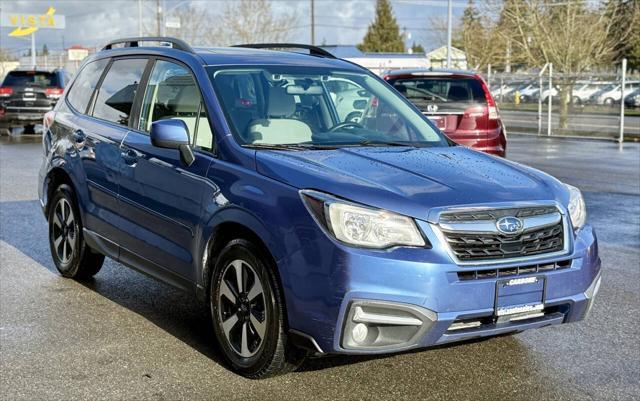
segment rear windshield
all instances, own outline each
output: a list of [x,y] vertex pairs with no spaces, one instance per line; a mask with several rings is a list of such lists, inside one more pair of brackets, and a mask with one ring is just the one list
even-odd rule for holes
[[404,78],[390,79],[389,81],[397,90],[414,103],[418,104],[422,102],[444,104],[442,103],[475,104],[485,102],[485,96],[480,81],[472,78],[421,77]]
[[3,86],[30,86],[53,87],[61,87],[57,74],[51,72],[31,71],[12,71],[4,78]]

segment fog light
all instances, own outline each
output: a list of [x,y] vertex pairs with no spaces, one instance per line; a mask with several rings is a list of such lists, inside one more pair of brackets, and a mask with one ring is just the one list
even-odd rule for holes
[[374,300],[354,300],[351,304],[345,320],[342,342],[342,346],[347,349],[390,350],[398,350],[417,345],[424,334],[437,319],[437,315],[433,312],[418,306],[400,303]]
[[366,325],[362,323],[358,323],[353,327],[352,332],[352,337],[355,342],[359,344],[361,344],[366,340],[368,333],[368,329]]

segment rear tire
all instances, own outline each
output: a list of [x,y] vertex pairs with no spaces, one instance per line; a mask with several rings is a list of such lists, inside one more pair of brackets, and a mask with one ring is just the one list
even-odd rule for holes
[[248,378],[261,379],[293,371],[302,364],[306,354],[289,343],[286,332],[284,303],[272,263],[253,243],[243,239],[230,241],[219,254],[211,278],[209,299],[215,335],[226,359],[232,370]]
[[50,250],[55,266],[63,277],[78,279],[87,279],[98,273],[103,265],[104,255],[95,252],[85,244],[79,210],[76,204],[73,189],[64,183],[56,189],[51,199],[48,214]]

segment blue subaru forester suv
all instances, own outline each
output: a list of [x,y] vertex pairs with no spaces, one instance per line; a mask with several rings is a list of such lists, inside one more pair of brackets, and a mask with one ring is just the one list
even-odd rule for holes
[[232,370],[251,378],[265,377],[296,368],[306,355],[388,353],[582,320],[588,313],[600,284],[600,262],[594,230],[588,223],[581,191],[537,170],[455,145],[392,87],[363,68],[306,45],[246,45],[229,48],[195,49],[178,39],[154,37],[117,40],[86,60],[54,110],[45,117],[44,153],[38,191],[48,223],[51,255],[62,276],[84,280],[99,272],[105,256],[196,295],[210,306],[215,337]]

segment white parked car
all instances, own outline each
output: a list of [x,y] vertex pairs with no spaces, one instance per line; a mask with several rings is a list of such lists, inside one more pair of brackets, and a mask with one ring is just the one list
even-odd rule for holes
[[610,83],[602,82],[593,82],[589,83],[579,82],[574,87],[572,95],[572,102],[575,104],[582,104],[587,103],[592,96],[597,92],[605,88],[606,85],[610,85]]
[[[542,98],[542,102],[547,102],[549,92],[548,85],[546,89],[543,89],[541,96]],[[557,87],[552,87],[551,92],[552,99],[558,96],[558,90],[555,88]],[[538,99],[538,96],[535,96],[536,99]]]
[[[598,96],[596,100],[596,104],[601,105],[608,105],[610,106],[621,101],[621,85],[617,84],[610,90],[602,93]],[[634,82],[630,82],[625,84],[624,94],[625,96],[629,94],[640,87],[640,83],[636,81]]]

